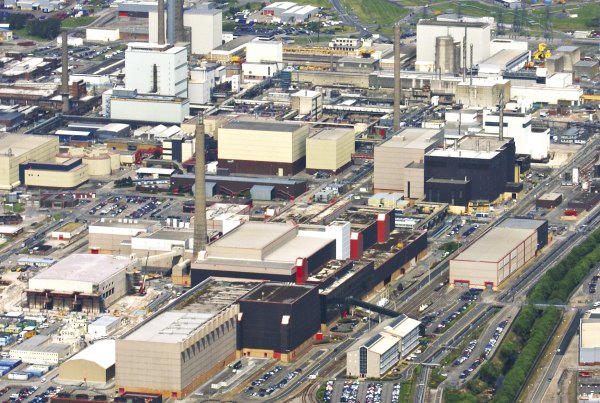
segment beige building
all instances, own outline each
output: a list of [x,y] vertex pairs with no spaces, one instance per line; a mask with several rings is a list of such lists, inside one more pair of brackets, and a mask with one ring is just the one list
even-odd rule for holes
[[320,129],[309,135],[306,141],[306,166],[307,172],[311,173],[317,171],[329,171],[335,173],[341,171],[347,167],[352,163],[352,155],[355,151],[355,133],[353,128],[334,128],[332,129]]
[[317,119],[322,116],[323,108],[323,96],[320,92],[309,90],[301,90],[291,95],[291,109],[298,111],[299,115],[307,116],[311,119]]
[[596,308],[589,311],[580,319],[579,344],[579,365],[600,365],[600,309]]
[[443,146],[443,131],[438,129],[407,128],[375,148],[374,153],[374,188],[378,191],[401,191],[409,198],[421,198],[424,193],[424,170],[423,163],[425,154],[431,150]]
[[164,396],[180,399],[188,395],[234,360],[236,355],[236,318],[239,312],[239,305],[235,302],[258,284],[246,280],[242,281],[209,279],[200,284],[159,314],[139,325],[116,341],[116,384],[119,389],[134,392],[160,393]]
[[39,163],[35,162],[30,164],[24,172],[24,181],[26,186],[33,187],[68,189],[72,189],[77,187],[88,181],[90,176],[88,166],[83,164],[80,159],[72,159],[63,162],[51,163]]
[[488,232],[456,257],[450,261],[450,283],[459,286],[475,288],[488,288],[495,289],[507,278],[522,267],[536,255],[538,241],[536,229],[528,228],[517,228],[497,227]]
[[50,336],[36,335],[9,350],[9,355],[11,359],[21,359],[24,363],[46,365],[56,365],[67,357],[71,351],[71,345],[59,343],[51,343],[51,339]]
[[51,237],[54,239],[63,240],[69,240],[77,236],[87,228],[85,224],[76,222],[69,222],[59,228],[51,233]]
[[92,254],[109,254],[128,255],[131,251],[131,239],[138,235],[146,233],[152,233],[159,229],[160,225],[155,222],[150,221],[127,219],[101,219],[101,220],[89,225],[88,231],[89,241],[89,249]]
[[472,86],[469,80],[458,83],[456,88],[455,101],[456,104],[461,104],[466,107],[492,108],[496,108],[499,102],[499,96],[502,91],[504,92],[504,99],[506,103],[510,99],[511,93],[511,84],[510,80],[495,78],[478,78],[473,80]]
[[295,174],[305,169],[306,157],[306,140],[309,130],[309,126],[301,123],[290,123],[271,120],[238,120],[226,124],[219,129],[219,136],[218,159],[220,168],[227,168],[234,173],[260,174],[285,176]]
[[115,376],[115,340],[106,339],[97,341],[67,360],[60,366],[58,379],[62,382],[88,382],[105,384]]
[[32,160],[54,162],[57,153],[59,148],[59,141],[57,137],[53,136],[23,135],[25,134],[8,134],[0,138],[0,190],[11,190],[15,187],[21,184],[19,177],[19,164]]

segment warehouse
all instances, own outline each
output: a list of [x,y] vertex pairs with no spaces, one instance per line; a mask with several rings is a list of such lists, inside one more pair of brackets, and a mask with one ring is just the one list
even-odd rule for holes
[[[213,189],[215,190],[206,196],[211,197],[220,194],[230,196],[236,196],[241,193],[248,192],[255,186],[273,186],[274,198],[286,200],[300,196],[308,190],[306,181],[296,179],[265,177],[261,177],[226,175],[206,175],[206,190]],[[175,174],[171,176],[170,185],[171,191],[175,193],[183,193],[192,191],[195,181],[195,176],[192,174]],[[212,184],[216,185],[211,188]]]
[[600,365],[600,309],[594,309],[580,319],[579,344],[579,365]]
[[28,364],[52,365],[56,365],[68,356],[72,350],[70,344],[52,343],[50,336],[36,335],[11,348],[9,353],[10,359],[19,359]]
[[569,200],[567,204],[568,208],[583,211],[590,211],[600,200],[600,194],[596,193],[577,192],[571,200]]
[[152,233],[160,228],[160,224],[153,221],[126,219],[102,219],[89,225],[88,232],[90,253],[95,254],[107,254],[128,255],[131,251],[131,239],[139,234],[148,233]]
[[108,339],[98,341],[90,345],[63,363],[59,368],[59,372],[58,379],[62,382],[73,382],[98,383],[105,384],[115,376],[115,340]]
[[495,136],[465,136],[452,148],[432,150],[425,155],[425,199],[430,202],[447,203],[456,208],[466,209],[470,201],[481,201],[494,202],[506,192],[516,193],[520,187],[510,185],[518,180],[515,170],[515,145],[513,139],[500,140]]
[[207,246],[205,256],[192,263],[192,284],[196,285],[211,276],[216,277],[227,277],[303,283],[311,272],[335,257],[336,253],[336,238],[333,234],[328,238],[321,238],[299,233],[299,227],[293,224],[284,223],[252,222],[248,221]]
[[33,160],[41,162],[54,160],[59,148],[59,143],[58,138],[51,136],[38,136],[18,134],[8,134],[0,139],[0,190],[11,190],[15,187],[21,184],[19,168],[22,163]]
[[43,162],[29,161],[19,164],[19,175],[20,181],[28,187],[45,188],[73,189],[83,184],[89,180],[89,171],[87,165],[83,164],[82,159],[78,158],[73,158],[60,162]]
[[319,301],[318,290],[315,286],[303,285],[292,285],[277,283],[264,283],[239,300],[240,312],[238,316],[238,355],[243,356],[280,359],[285,362],[293,361],[312,345],[312,338],[320,327],[320,317],[314,314],[319,311]]
[[537,198],[536,203],[536,207],[549,209],[558,207],[562,203],[563,199],[563,195],[560,193],[548,193],[544,194]]
[[27,294],[27,300],[29,308],[81,311],[88,312],[101,312],[111,305],[127,293],[126,271],[131,270],[137,262],[128,259],[130,258],[104,255],[72,254],[30,279]]
[[97,338],[106,337],[117,329],[118,329],[121,323],[121,318],[113,316],[108,315],[106,316],[102,316],[97,319],[93,322],[88,325],[88,335],[93,338]]
[[69,240],[75,237],[84,231],[86,227],[83,223],[75,222],[70,222],[65,224],[56,230],[51,232],[51,238],[59,240]]
[[463,286],[475,288],[488,288],[495,289],[506,279],[521,268],[536,256],[538,250],[547,243],[547,222],[542,220],[511,219],[505,221],[498,227],[494,228],[464,250],[456,257],[450,261],[450,283],[456,286]]
[[184,121],[186,116],[190,115],[190,106],[189,101],[185,98],[170,96],[139,94],[134,90],[121,90],[113,89],[111,94],[106,94],[108,101],[107,115],[113,120],[128,121],[140,121],[158,123],[164,123],[179,124]]
[[403,191],[408,198],[421,198],[424,193],[424,173],[422,165],[414,175],[408,166],[412,163],[424,163],[424,154],[443,145],[443,130],[433,129],[409,128],[402,131],[376,147],[374,151],[374,188],[378,191]]
[[354,129],[342,128],[336,128],[332,129],[319,129],[309,135],[306,141],[306,167],[307,173],[312,174],[319,171],[325,171],[337,174],[352,164],[352,155],[355,151],[355,136]]
[[360,339],[349,349],[346,360],[347,376],[358,377],[379,378],[397,364],[401,358],[406,356],[419,345],[419,334],[420,322],[401,313],[398,317],[384,321],[374,329],[378,333],[371,337],[372,332]]
[[125,391],[158,393],[166,397],[181,399],[191,393],[202,384],[222,370],[235,359],[237,342],[236,319],[239,313],[239,306],[236,302],[259,284],[247,281],[208,279],[189,291],[181,298],[173,302],[149,320],[138,325],[116,341],[116,384],[120,393]]
[[234,121],[226,124],[219,129],[219,136],[218,159],[220,168],[227,168],[233,173],[255,174],[285,176],[293,175],[303,170],[306,164],[306,139],[308,135],[309,126],[298,123],[286,123],[265,120],[263,121],[253,120],[251,121]]

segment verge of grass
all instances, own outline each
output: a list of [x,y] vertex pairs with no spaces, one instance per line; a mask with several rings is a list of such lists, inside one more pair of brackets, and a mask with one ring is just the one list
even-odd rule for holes
[[95,21],[96,17],[92,16],[83,16],[81,17],[71,17],[67,18],[61,22],[61,27],[64,28],[72,28],[83,27],[89,25],[94,21]]
[[409,10],[398,5],[384,0],[342,0],[341,2],[349,14],[355,14],[362,23],[369,24],[377,24],[383,26],[391,24],[399,20],[408,14]]

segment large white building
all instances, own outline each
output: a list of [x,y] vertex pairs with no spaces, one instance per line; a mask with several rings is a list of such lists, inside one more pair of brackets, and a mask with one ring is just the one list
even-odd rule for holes
[[191,104],[206,104],[211,102],[211,92],[214,87],[221,82],[221,80],[225,74],[225,67],[216,64],[203,62],[200,66],[195,67],[190,70],[189,82],[188,87],[189,100]]
[[[132,120],[159,123],[180,124],[190,115],[190,103],[187,98],[172,96],[166,96],[150,94],[138,94],[136,90],[122,89],[113,89],[108,97],[108,106],[106,110],[111,119],[125,121]],[[185,80],[187,84],[187,76]]]
[[55,162],[55,157],[59,150],[59,144],[58,137],[52,136],[24,135],[25,134],[8,134],[0,137],[0,190],[11,190],[15,187],[21,184],[19,172],[19,167],[21,163],[34,160],[40,162]]
[[353,377],[380,378],[399,362],[401,358],[407,355],[418,346],[420,322],[405,315],[383,322],[374,330],[379,332],[373,336],[371,333],[360,339],[348,350],[346,358],[347,375]]
[[187,48],[168,45],[159,45],[155,43],[147,43],[135,42],[129,43],[125,55],[125,87],[130,90],[135,90],[140,94],[151,94],[184,98],[188,97],[188,85]]
[[[457,46],[460,50],[456,56],[459,60],[457,64],[461,69],[463,67],[462,46],[463,39],[466,34],[467,38],[466,43],[467,52],[469,52],[470,46],[473,45],[473,63],[476,65],[490,56],[491,28],[491,24],[484,22],[437,21],[433,20],[421,20],[417,25],[417,52],[416,56],[415,69],[422,72],[433,72],[441,64],[440,60],[436,61],[436,52],[438,55],[453,53]],[[452,52],[448,48],[446,52],[441,52],[440,46],[446,46],[444,41],[436,46],[436,41],[438,37],[449,37],[453,39],[447,45],[453,48]],[[470,55],[467,55],[467,64],[470,64]]]
[[36,335],[11,349],[9,355],[11,359],[21,359],[24,363],[46,365],[56,365],[67,357],[71,351],[70,345],[61,343],[52,343],[50,336]]
[[[505,111],[503,118],[503,135],[514,139],[517,154],[525,154],[530,155],[533,160],[545,160],[548,156],[550,144],[550,136],[549,129],[543,130],[532,130],[532,119],[531,114],[522,112],[511,112]],[[483,115],[483,123],[485,134],[499,134],[499,113],[496,112],[492,113],[486,110]]]
[[600,364],[600,309],[594,309],[582,318],[580,319],[579,346],[579,365],[596,365]]
[[[203,4],[196,7],[184,10],[183,19],[184,28],[190,32],[190,41],[191,53],[197,55],[205,55],[222,44],[222,10]],[[156,10],[151,10],[148,15],[149,37],[149,43],[156,43],[158,40],[158,19]],[[165,9],[165,21],[167,21],[167,12]],[[165,23],[165,33],[167,28]]]

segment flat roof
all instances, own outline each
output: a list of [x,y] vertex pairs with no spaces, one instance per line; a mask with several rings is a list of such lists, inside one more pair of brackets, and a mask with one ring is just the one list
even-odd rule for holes
[[596,348],[600,347],[600,319],[591,319],[583,319],[581,325],[581,344],[580,348]]
[[165,168],[143,167],[136,170],[137,175],[138,174],[151,174],[166,175],[170,175],[174,173],[176,169]]
[[9,149],[11,157],[18,157],[28,152],[49,142],[55,142],[57,141],[56,137],[52,136],[29,135],[21,134],[8,134],[0,137],[0,158],[9,158]]
[[577,47],[579,46],[567,45],[562,45],[555,49],[554,53],[561,52],[573,52],[581,48]]
[[82,223],[74,222],[70,222],[68,223],[67,223],[56,230],[53,232],[71,232],[83,226],[83,224]]
[[245,301],[258,301],[284,303],[292,303],[309,292],[315,287],[307,285],[293,285],[281,283],[264,283],[253,290],[241,299]]
[[540,200],[548,200],[553,201],[558,199],[562,197],[562,193],[552,192],[550,193],[548,193],[544,194],[537,199]]
[[105,326],[110,325],[117,321],[121,321],[121,318],[115,316],[107,315],[105,316],[100,317],[90,324],[90,325],[99,326]]
[[90,223],[90,228],[95,226],[100,227],[111,227],[132,228],[147,229],[151,226],[155,225],[157,222],[143,220],[125,219],[118,219],[112,220],[102,219],[91,224]]
[[116,344],[115,340],[109,339],[96,341],[67,360],[68,361],[83,360],[92,362],[105,369],[107,369],[115,365],[116,361]]
[[498,262],[518,246],[517,245],[533,234],[536,231],[532,229],[520,228],[496,227],[484,235],[455,258],[452,260],[463,261]]
[[427,155],[430,156],[440,157],[457,158],[483,159],[491,159],[497,156],[499,152],[493,151],[490,152],[484,151],[464,150],[459,148],[460,149],[455,150],[451,148],[446,149],[435,149],[430,151]]
[[177,229],[179,230],[173,229],[174,230],[166,229],[161,229],[157,231],[149,234],[143,234],[142,236],[146,238],[154,239],[169,240],[176,240],[185,241],[193,238],[193,229]]
[[336,241],[332,238],[321,238],[299,235],[275,250],[264,258],[265,261],[278,262],[294,262],[297,257],[302,256],[311,256],[330,243]]
[[247,130],[262,131],[285,132],[293,132],[299,129],[305,125],[298,123],[285,123],[277,121],[243,121],[234,121],[227,123],[222,127],[228,129]]
[[530,52],[526,50],[510,49],[503,49],[479,63],[480,69],[482,65],[492,65],[505,66],[523,57],[527,57]]
[[531,229],[537,230],[537,229],[548,222],[546,220],[536,219],[532,219],[515,217],[511,217],[504,220],[500,223],[498,227],[503,228]]
[[37,280],[58,280],[81,281],[98,283],[111,276],[125,270],[131,261],[125,257],[97,254],[72,254],[59,261],[52,266],[38,274],[33,278]]
[[425,149],[427,148],[436,142],[442,140],[441,133],[444,132],[440,129],[409,128],[408,128],[396,134],[387,141],[378,146],[384,148],[393,147],[402,148]]
[[400,340],[396,337],[385,333],[381,333],[377,336],[380,336],[375,343],[370,346],[369,350],[377,354],[381,355],[393,348],[397,346]]
[[344,137],[350,132],[354,133],[354,130],[351,128],[324,128],[322,129],[316,129],[313,133],[309,135],[309,139],[334,141]]
[[234,50],[256,39],[258,36],[250,35],[243,35],[221,45],[209,53],[218,53],[218,51],[222,51],[229,52]]
[[287,223],[253,222],[248,221],[239,226],[221,238],[213,242],[210,246],[230,248],[243,247],[249,249],[262,249],[264,248],[282,236],[295,228],[295,225]]
[[420,326],[421,322],[417,320],[402,314],[398,318],[394,318],[390,324],[383,329],[393,334],[401,337],[405,337],[413,331]]
[[162,343],[178,343],[185,340],[204,324],[224,309],[233,304],[259,284],[250,280],[223,279],[211,277],[195,287],[166,308],[162,312],[135,328],[128,334],[123,337],[124,340],[140,341]]
[[452,21],[446,21],[424,20],[420,20],[417,25],[426,25],[443,26],[466,27],[472,27],[477,28],[477,27],[481,28],[489,26],[490,24],[483,22],[474,22]]

